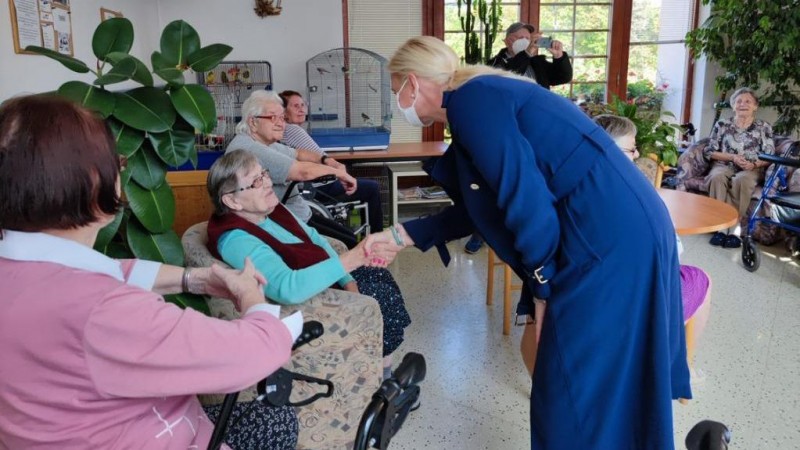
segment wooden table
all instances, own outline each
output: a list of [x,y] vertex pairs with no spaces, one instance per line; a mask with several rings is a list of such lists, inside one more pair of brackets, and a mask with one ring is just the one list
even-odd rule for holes
[[440,141],[435,142],[403,143],[391,143],[388,149],[384,150],[342,151],[332,151],[328,154],[338,161],[345,163],[384,162],[414,161],[418,161],[433,157],[441,156],[447,148],[447,144]]
[[700,234],[718,231],[734,226],[739,221],[738,211],[730,205],[723,202],[706,196],[668,189],[658,189],[659,194],[669,210],[676,232],[680,235]]

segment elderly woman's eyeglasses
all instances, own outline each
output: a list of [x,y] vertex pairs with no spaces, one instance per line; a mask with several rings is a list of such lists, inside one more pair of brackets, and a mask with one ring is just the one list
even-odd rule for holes
[[635,146],[631,148],[623,148],[621,149],[624,153],[632,155],[636,155],[635,154],[637,151],[638,150],[636,146]]
[[256,189],[261,188],[264,184],[265,177],[269,174],[269,171],[265,169],[257,176],[249,186],[245,187],[238,188],[234,190],[228,192],[224,192],[223,195],[231,194],[252,189]]
[[254,116],[254,118],[261,119],[269,119],[274,124],[276,124],[280,122],[285,122],[286,118],[285,114],[274,114],[270,115],[260,115]]

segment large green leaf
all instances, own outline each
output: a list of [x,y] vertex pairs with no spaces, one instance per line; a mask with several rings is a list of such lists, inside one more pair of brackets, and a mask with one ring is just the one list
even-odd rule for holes
[[48,49],[38,46],[27,46],[24,50],[31,52],[56,60],[69,69],[75,72],[82,73],[86,73],[90,71],[89,67],[81,61],[73,57],[59,53],[59,52]]
[[198,33],[189,24],[182,20],[177,20],[168,24],[163,30],[160,41],[160,48],[162,56],[174,66],[184,68],[188,65],[188,56],[200,48],[200,39]]
[[97,78],[94,82],[94,84],[103,86],[130,80],[137,71],[137,65],[133,58],[124,58],[115,63],[111,70],[105,74]]
[[151,63],[153,67],[153,72],[161,78],[171,85],[175,85],[179,86],[185,84],[184,75],[182,70],[178,69],[175,65],[170,63],[160,52],[153,52],[151,56]]
[[213,98],[209,92],[203,87],[199,85],[185,85],[179,88],[171,90],[170,97],[175,108],[181,116],[194,127],[202,132],[211,133],[216,126],[216,110]]
[[128,161],[128,169],[131,173],[132,178],[140,185],[147,189],[155,189],[163,184],[166,174],[166,166],[157,156],[149,144],[144,144]]
[[170,129],[175,121],[176,113],[169,96],[163,89],[148,87],[140,87],[124,93],[115,93],[116,99],[116,105],[114,111],[114,116],[125,124],[134,128],[150,132],[162,132]]
[[169,130],[163,133],[149,133],[148,137],[158,156],[168,165],[174,167],[180,166],[188,160],[195,141],[194,133],[180,130]]
[[70,99],[92,110],[96,111],[104,118],[110,117],[114,109],[116,101],[114,95],[109,92],[79,81],[70,81],[61,85],[56,93]]
[[113,221],[100,230],[95,241],[94,249],[102,253],[106,254],[107,248],[116,234],[122,221],[124,214],[123,210],[120,210],[116,215]]
[[211,315],[208,305],[203,296],[186,293],[180,293],[182,294],[165,295],[164,297],[167,302],[175,304],[183,309],[190,308],[198,311],[206,315]]
[[107,120],[109,126],[116,142],[118,153],[129,158],[138,150],[144,140],[144,133],[143,133],[112,118]]
[[232,51],[232,47],[224,44],[213,44],[206,47],[201,48],[189,55],[188,60],[189,66],[196,72],[205,72],[213,69]]
[[136,258],[162,262],[169,264],[180,266],[184,265],[184,255],[180,240],[175,232],[170,229],[162,233],[152,233],[145,229],[139,221],[132,217],[128,222],[126,231],[129,245]]
[[[164,183],[154,190],[148,190],[142,187],[135,182],[130,182],[125,188],[126,196],[131,210],[136,217],[149,232],[154,233],[164,233],[171,229],[174,221],[175,205],[175,201],[171,188],[168,183]],[[133,253],[137,253],[135,249]]]
[[127,18],[111,18],[101,22],[95,30],[92,40],[92,48],[95,56],[100,60],[104,60],[109,53],[116,52],[128,53],[132,47],[134,36],[134,32],[132,24]]
[[106,55],[106,60],[110,61],[112,64],[116,64],[120,61],[127,58],[132,59],[136,65],[136,69],[134,73],[130,78],[145,86],[153,86],[153,78],[151,73],[147,66],[140,60],[126,53],[118,52],[113,52]]

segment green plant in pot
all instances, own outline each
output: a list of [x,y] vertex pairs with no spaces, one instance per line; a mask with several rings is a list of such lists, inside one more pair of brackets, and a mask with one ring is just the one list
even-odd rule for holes
[[[46,56],[59,62],[74,72],[95,74],[95,80],[90,84],[80,81],[68,81],[58,88],[57,93],[73,100],[98,113],[107,121],[116,141],[118,154],[127,158],[127,169],[122,171],[121,182],[127,205],[117,216],[115,221],[100,232],[94,248],[113,257],[134,257],[183,266],[184,256],[179,236],[172,230],[175,214],[175,202],[172,190],[165,179],[168,166],[177,167],[191,160],[196,167],[195,130],[210,134],[216,125],[216,112],[212,95],[202,86],[185,83],[184,74],[189,69],[198,72],[210,71],[229,54],[232,48],[223,44],[213,44],[202,48],[198,34],[188,23],[180,20],[172,22],[164,28],[160,41],[160,51],[153,52],[151,59],[152,71],[140,60],[130,54],[134,38],[133,24],[126,18],[113,18],[100,23],[93,35],[92,48],[97,60],[95,71],[81,60],[40,47],[28,46],[26,50]],[[170,302],[208,312],[203,298],[185,294],[167,297]],[[108,87],[131,79],[142,86],[126,91],[110,91]],[[155,85],[153,74],[164,81],[163,85]]]
[[637,129],[636,144],[640,155],[646,157],[652,157],[663,165],[670,166],[676,166],[679,155],[677,141],[680,129],[677,125],[665,121],[663,117],[670,117],[674,119],[674,115],[668,111],[659,111],[643,110],[634,102],[625,102],[616,97],[611,104],[595,104],[589,106],[589,113],[593,116],[601,114],[611,114],[628,118],[635,124]]

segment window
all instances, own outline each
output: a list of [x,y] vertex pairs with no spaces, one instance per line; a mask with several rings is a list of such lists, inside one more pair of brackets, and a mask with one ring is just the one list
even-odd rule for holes
[[[458,2],[451,0],[444,0],[444,41],[464,60],[466,34],[461,27],[461,23],[459,12]],[[492,55],[497,54],[504,46],[505,31],[512,23],[520,21],[520,1],[500,2],[501,12],[501,19],[498,27],[497,34],[492,45]],[[478,33],[481,48],[484,48],[484,28],[477,16],[477,8],[474,1],[473,6],[475,12],[475,29]],[[461,15],[465,14],[466,8],[462,0]],[[488,4],[492,0],[487,0]]]
[[677,117],[681,117],[684,107],[685,82],[687,78],[689,58],[684,39],[691,26],[693,0],[632,0],[632,12],[627,77],[627,98],[646,108],[671,112]]
[[556,0],[540,2],[539,29],[544,35],[562,41],[572,60],[573,68],[573,80],[569,85],[553,86],[552,90],[570,98],[577,98],[601,102],[605,97],[608,74],[609,23],[611,16],[611,1],[578,1]]

